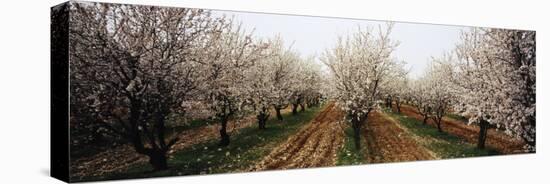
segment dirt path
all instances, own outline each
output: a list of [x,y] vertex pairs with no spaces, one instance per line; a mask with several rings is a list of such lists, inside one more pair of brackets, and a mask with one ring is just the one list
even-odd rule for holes
[[[523,141],[519,139],[511,137],[507,135],[502,132],[499,132],[494,129],[489,129],[487,134],[486,145],[504,154],[523,153],[523,146],[525,145]],[[442,123],[442,130],[450,134],[455,135],[462,138],[467,141],[473,144],[477,144],[479,130],[478,126],[473,126],[468,125],[464,122],[448,118],[443,118]],[[422,116],[420,115],[414,107],[406,105],[402,105],[401,110],[403,114],[421,121],[423,120]],[[428,120],[428,124],[434,125],[432,120]]]
[[341,127],[338,122],[342,120],[344,113],[333,103],[329,103],[319,115],[308,124],[301,129],[294,135],[288,138],[286,142],[277,147],[267,156],[261,161],[249,169],[251,171],[264,170],[281,169],[304,168],[330,166],[335,165],[338,150],[342,144],[344,135]]
[[[113,149],[107,150],[98,154],[88,157],[72,160],[70,166],[71,177],[98,176],[117,171],[121,171],[132,165],[142,163],[147,163],[148,159],[147,156],[136,153],[131,145],[123,145]],[[168,154],[170,155],[175,152],[183,149],[195,144],[202,143],[208,140],[214,139],[219,137],[219,130],[221,125],[217,123],[212,125],[201,127],[183,132],[179,135],[180,139],[172,148]],[[240,120],[229,122],[228,129],[228,133],[232,134],[243,128],[251,126],[257,122],[253,115]]]
[[374,111],[369,114],[367,125],[364,129],[363,134],[367,141],[367,152],[366,156],[369,163],[375,163],[398,162],[405,161],[428,160],[434,159],[435,155],[422,146],[416,143],[415,139],[413,139],[411,133],[400,127],[395,120],[380,112]]

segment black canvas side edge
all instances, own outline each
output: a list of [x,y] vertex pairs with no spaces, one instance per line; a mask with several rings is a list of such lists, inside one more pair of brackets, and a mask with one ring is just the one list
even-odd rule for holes
[[50,150],[50,175],[55,178],[66,182],[70,182],[69,175],[70,175],[69,166],[69,5],[71,5],[67,2],[55,6],[51,8],[50,47],[51,56],[50,57],[50,115],[50,139],[51,143]]

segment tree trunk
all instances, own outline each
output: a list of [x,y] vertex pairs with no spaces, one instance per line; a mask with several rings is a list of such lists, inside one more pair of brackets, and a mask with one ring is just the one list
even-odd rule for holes
[[298,104],[292,104],[292,115],[296,115],[298,111],[297,112],[298,106]]
[[220,133],[220,141],[219,145],[222,146],[228,146],[230,142],[229,135],[227,133],[227,119],[222,117],[221,124],[222,125],[219,131]]
[[275,109],[277,118],[279,121],[283,121],[283,116],[281,114],[281,108],[276,107]]
[[426,115],[424,115],[423,124],[426,125],[427,124],[428,116]]
[[398,113],[400,114],[401,112],[401,108],[400,110],[401,104],[400,100],[396,100],[396,104],[397,112]]
[[482,119],[480,122],[479,129],[480,127],[479,133],[477,147],[480,149],[484,149],[485,147],[486,140],[487,136],[487,132],[489,124],[488,122]]
[[301,103],[299,104],[300,108],[300,112],[304,112],[305,110],[305,105]]
[[439,132],[443,132],[441,126],[441,122],[442,118],[436,118],[436,122],[437,126]]
[[360,136],[361,126],[360,121],[355,118],[356,117],[352,117],[352,126],[354,133],[354,142],[356,150],[360,150],[361,149],[360,140],[361,137]]
[[259,115],[257,115],[257,118],[260,131],[261,130],[267,129],[266,128],[266,123],[269,117],[269,115],[266,111],[268,110],[264,108],[262,112],[261,111]]
[[150,154],[148,154],[149,160],[149,162],[153,167],[155,171],[164,170],[168,169],[166,153],[164,151],[160,150],[152,150]]
[[306,104],[304,104],[308,106],[306,107],[312,107],[316,105],[315,100],[315,98],[311,98],[307,100],[306,99]]
[[318,107],[320,103],[320,99],[321,98],[317,97],[313,99],[312,102],[312,106],[314,106]]
[[262,118],[263,119],[258,119],[259,127],[260,130],[262,130],[266,129],[265,124],[266,124],[266,120]]

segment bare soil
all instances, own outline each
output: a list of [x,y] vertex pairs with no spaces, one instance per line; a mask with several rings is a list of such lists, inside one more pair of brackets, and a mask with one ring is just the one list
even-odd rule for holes
[[[521,139],[515,138],[507,135],[503,132],[498,131],[494,129],[489,129],[487,133],[486,146],[495,150],[503,154],[525,153],[523,148],[525,144]],[[467,123],[462,121],[448,118],[444,117],[441,126],[443,131],[448,133],[459,137],[473,144],[477,144],[479,132],[479,127],[475,125],[467,125]],[[423,120],[423,117],[418,113],[417,109],[411,106],[406,105],[402,105],[401,110],[403,114],[421,121]],[[426,122],[435,127],[434,121],[430,119]]]
[[366,126],[363,131],[363,136],[365,137],[367,144],[367,153],[366,155],[368,163],[376,163],[399,162],[406,161],[429,160],[434,159],[434,154],[422,146],[417,144],[416,140],[412,137],[411,133],[400,127],[395,120],[380,112],[374,111],[369,114],[368,120]]
[[306,168],[315,167],[334,166],[337,158],[337,153],[343,142],[344,135],[342,127],[340,124],[344,114],[334,103],[329,103],[312,121],[306,125],[295,134],[288,138],[287,141],[278,146],[267,156],[257,164],[250,168],[249,171],[281,169]]

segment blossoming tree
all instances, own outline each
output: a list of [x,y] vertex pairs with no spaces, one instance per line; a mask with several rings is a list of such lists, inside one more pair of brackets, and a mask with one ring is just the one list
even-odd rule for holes
[[97,124],[101,126],[98,132],[115,136],[132,145],[137,153],[148,155],[150,164],[157,170],[167,169],[166,153],[177,140],[178,136],[166,137],[165,132],[166,122],[173,114],[183,115],[186,110],[182,105],[198,93],[197,89],[202,75],[195,62],[202,51],[201,43],[209,42],[208,35],[218,32],[224,24],[222,19],[212,17],[208,11],[178,8],[167,8],[90,3],[74,3],[71,9],[70,43],[71,71],[71,119],[72,123]]
[[380,25],[377,33],[368,27],[366,30],[360,28],[354,33],[349,36],[343,37],[339,37],[337,43],[333,48],[326,50],[323,55],[322,60],[329,69],[329,83],[333,89],[330,92],[330,97],[338,102],[339,106],[347,113],[346,120],[350,122],[354,131],[354,143],[356,148],[360,150],[360,135],[362,124],[367,122],[368,114],[376,107],[381,95],[380,93],[390,79],[387,77],[391,76],[398,64],[391,56],[398,43],[390,39],[390,35],[393,24],[388,24],[385,31]]
[[454,81],[457,87],[456,89],[462,103],[458,104],[457,108],[470,118],[470,123],[480,124],[480,131],[478,147],[483,148],[485,143],[487,128],[489,124],[493,125],[511,135],[521,137],[528,145],[527,150],[535,151],[536,103],[536,85],[535,81],[536,75],[535,32],[531,31],[479,28],[475,28],[462,33],[462,42],[457,46],[456,51],[459,58],[457,62],[458,74]]

